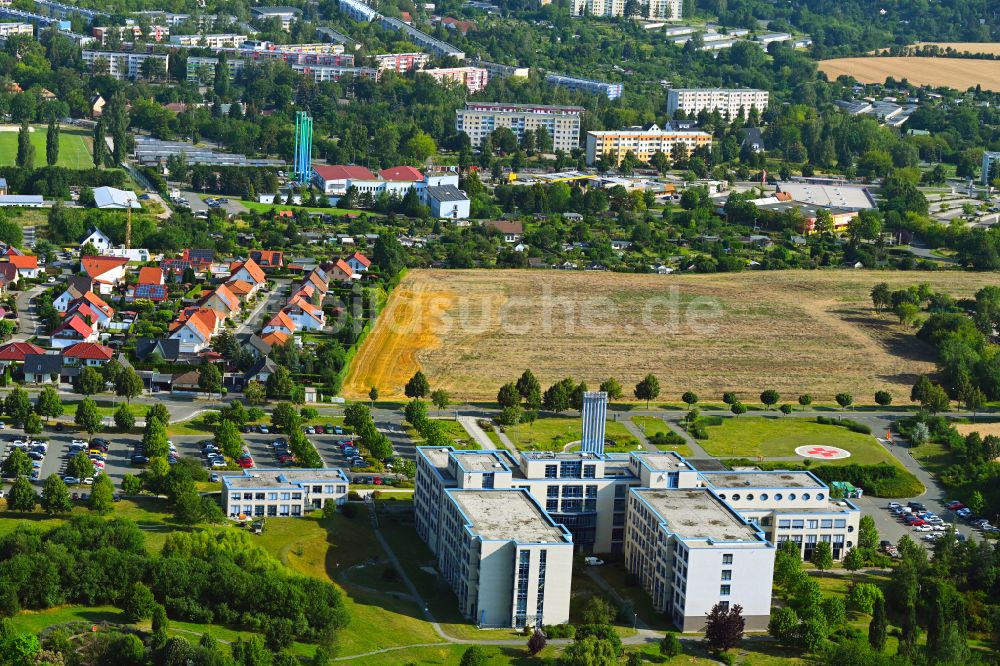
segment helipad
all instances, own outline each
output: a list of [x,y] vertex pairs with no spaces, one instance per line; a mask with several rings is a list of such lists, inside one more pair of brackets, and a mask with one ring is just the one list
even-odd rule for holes
[[844,449],[838,447],[819,445],[809,445],[807,446],[801,446],[795,449],[795,453],[801,457],[820,460],[834,460],[847,458],[851,456],[850,452]]

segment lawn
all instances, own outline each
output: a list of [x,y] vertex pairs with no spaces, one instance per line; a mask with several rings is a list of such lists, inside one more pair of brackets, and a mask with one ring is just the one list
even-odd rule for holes
[[877,441],[873,436],[853,432],[844,427],[820,424],[811,419],[780,417],[723,417],[721,425],[707,427],[708,439],[698,441],[708,453],[714,456],[731,458],[780,457],[795,456],[795,448],[805,445],[824,445],[842,448],[852,452],[851,457],[824,464],[873,464],[881,462],[893,462],[893,458]]
[[[661,418],[646,416],[636,416],[631,419],[633,423],[641,429],[648,438],[660,433],[668,434],[672,431]],[[673,451],[684,457],[691,457],[693,453],[689,445],[685,444],[679,444],[675,445],[658,445],[657,448],[666,451]]]
[[[91,151],[92,141],[90,133],[74,128],[61,126],[59,137],[59,155],[57,166],[75,169],[85,169],[93,167]],[[18,138],[18,131],[0,132],[0,166],[15,166],[17,152]],[[36,125],[30,134],[31,142],[35,149],[35,166],[44,166],[46,162],[46,141],[47,127],[43,125]]]
[[[468,433],[458,421],[449,419],[434,419],[436,422],[441,424],[445,434],[452,440],[456,449],[480,449],[479,445]],[[414,428],[407,426],[407,433],[416,446],[424,443],[424,439]]]
[[[582,436],[582,423],[579,417],[549,417],[538,419],[531,424],[508,427],[505,431],[509,438],[520,450],[537,450],[560,451],[570,443],[579,441]],[[614,444],[606,446],[605,450],[611,452],[621,452],[634,450],[639,446],[639,442],[627,430],[622,422],[609,419],[606,423],[606,438],[614,440]]]
[[280,210],[290,210],[294,211],[303,210],[310,213],[314,212],[337,216],[352,214],[360,214],[366,211],[348,209],[313,207],[290,205],[281,205],[265,204],[241,199],[239,202],[249,210],[255,210],[262,213],[267,212],[273,209]]

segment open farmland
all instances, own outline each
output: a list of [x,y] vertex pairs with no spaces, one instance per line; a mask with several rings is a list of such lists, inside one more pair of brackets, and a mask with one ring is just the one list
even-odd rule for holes
[[888,76],[898,80],[905,78],[912,84],[948,87],[963,90],[980,84],[985,90],[1000,91],[1000,62],[995,60],[954,58],[901,57],[855,57],[819,61],[819,68],[831,81],[842,75],[849,75],[863,83],[883,83]]
[[985,54],[992,55],[1000,55],[1000,42],[918,42],[913,45],[917,47],[930,46],[936,46],[942,49],[951,49],[959,53]]
[[[85,169],[93,167],[91,148],[93,139],[88,132],[75,127],[61,126],[59,137],[59,155],[57,166],[73,169]],[[0,131],[0,166],[14,166],[16,162],[18,139],[17,126],[5,126],[8,131]],[[36,167],[46,166],[46,143],[47,125],[34,125],[29,135],[32,144],[35,148],[34,163]]]
[[831,402],[836,392],[851,391],[857,403],[868,403],[876,389],[888,388],[901,400],[919,374],[934,371],[932,352],[891,316],[872,313],[869,292],[881,280],[898,289],[922,282],[960,298],[996,281],[992,275],[960,272],[786,271],[670,276],[565,271],[413,270],[402,281],[351,365],[343,392],[349,398],[364,398],[373,384],[384,398],[401,398],[404,383],[419,368],[426,372],[433,387],[445,388],[458,399],[494,400],[499,387],[530,367],[544,385],[568,375],[594,386],[607,377],[616,377],[630,395],[632,386],[649,371],[659,376],[662,399],[676,399],[687,389],[716,400],[723,390],[734,390],[753,400],[763,388],[775,388],[788,397],[808,392],[818,400]]

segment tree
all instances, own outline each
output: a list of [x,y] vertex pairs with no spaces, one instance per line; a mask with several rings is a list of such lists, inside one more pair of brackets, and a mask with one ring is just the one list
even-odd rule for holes
[[272,372],[266,381],[266,393],[268,398],[273,398],[288,399],[293,391],[294,387],[289,370],[283,366],[278,366],[273,374]]
[[49,515],[54,515],[67,513],[72,510],[72,503],[70,495],[66,485],[57,474],[52,474],[46,480],[43,486],[41,497],[41,505],[44,511]]
[[865,563],[865,558],[860,548],[852,548],[843,559],[844,568],[849,571],[854,572],[863,567]]
[[818,570],[824,571],[833,567],[833,561],[832,546],[829,542],[821,541],[816,544],[812,554],[811,561]]
[[978,387],[973,387],[971,391],[964,398],[966,404],[966,408],[973,412],[973,421],[975,421],[978,410],[981,410],[986,400],[986,397],[983,391]]
[[792,405],[787,403],[783,403],[779,408],[783,415],[787,415],[792,413],[793,409]]
[[27,512],[34,511],[38,498],[31,484],[25,476],[19,476],[12,485],[8,497],[8,506],[12,511]]
[[910,434],[910,441],[913,446],[919,446],[926,443],[930,440],[930,432],[928,426],[922,422],[918,422],[913,427]]
[[91,510],[101,514],[109,513],[113,507],[113,502],[114,488],[113,483],[107,475],[102,474],[95,479],[92,487],[88,505]]
[[734,415],[738,416],[746,413],[747,408],[742,402],[736,402],[731,405],[731,411]]
[[435,141],[429,134],[418,130],[415,134],[406,141],[403,147],[403,153],[417,161],[423,162],[436,153],[437,149]]
[[94,476],[95,470],[93,463],[86,452],[80,452],[70,459],[67,465],[66,471],[67,475],[80,479],[90,478]]
[[95,169],[99,169],[105,164],[107,157],[106,128],[103,120],[97,123],[94,128],[93,147],[93,163]]
[[29,435],[36,435],[42,432],[42,423],[40,417],[35,413],[30,413],[25,420],[23,427],[24,432]]
[[803,394],[798,397],[798,402],[800,406],[807,407],[811,405],[812,399],[809,394]]
[[683,653],[683,647],[680,641],[674,633],[667,631],[664,637],[659,644],[659,651],[661,655],[669,659],[676,657]]
[[489,663],[490,659],[489,655],[483,647],[476,645],[472,645],[467,648],[463,654],[460,662],[460,666],[485,666]]
[[887,283],[883,282],[875,285],[871,291],[871,297],[874,309],[878,312],[883,311],[891,306],[891,290]]
[[373,385],[370,389],[368,394],[372,407],[374,407],[374,402],[378,401],[379,395],[379,391],[377,387]]
[[430,388],[429,382],[423,372],[418,370],[405,385],[404,390],[405,397],[414,398],[422,398],[428,395]]
[[867,614],[873,614],[876,601],[883,598],[883,594],[881,590],[877,585],[870,583],[855,583],[849,590],[847,598],[847,603],[848,607],[860,613]]
[[888,635],[888,618],[884,599],[878,598],[875,602],[873,612],[873,616],[869,625],[868,640],[869,644],[874,651],[880,652],[884,649]]
[[4,400],[4,412],[13,419],[16,424],[23,424],[32,410],[32,406],[27,392],[21,386],[16,386],[7,396]]
[[32,468],[32,463],[25,451],[19,448],[14,448],[0,465],[0,469],[4,478],[13,478],[30,475]]
[[141,494],[141,479],[137,476],[130,474],[125,474],[121,482],[122,494],[132,496]]
[[522,396],[518,391],[515,383],[511,382],[501,386],[497,395],[497,403],[503,408],[512,407],[518,405]]
[[[144,386],[141,379],[132,367],[126,367],[119,373],[114,382],[116,396],[125,398],[126,402],[130,402],[131,399],[142,394]],[[206,364],[213,366],[215,364]]]
[[431,393],[430,397],[432,402],[438,410],[443,410],[447,408],[450,403],[450,395],[445,389],[437,389]]
[[564,666],[613,666],[618,663],[619,650],[613,641],[600,638],[594,635],[586,635],[567,646],[559,659],[559,663]]
[[157,402],[148,409],[146,416],[147,424],[151,420],[155,419],[165,426],[169,424],[170,420],[170,414],[168,408],[161,402]]
[[542,398],[542,406],[546,409],[558,413],[564,411],[569,408],[570,400],[570,392],[565,381],[559,381],[547,388]]
[[105,387],[105,377],[95,368],[88,366],[81,369],[74,382],[74,388],[76,392],[86,396],[94,395],[103,391]]
[[56,166],[59,154],[59,126],[54,117],[49,120],[46,137],[46,161],[48,166]]
[[623,394],[622,388],[619,382],[613,378],[609,378],[600,384],[599,390],[603,392],[607,393],[609,400],[620,400]]
[[211,394],[219,393],[221,396],[222,386],[222,373],[217,364],[213,363],[205,363],[200,366],[199,371],[198,385],[201,390]]
[[968,508],[975,514],[981,514],[985,505],[985,501],[983,495],[979,489],[973,491],[967,503]]
[[742,615],[742,605],[734,605],[727,610],[717,603],[707,615],[705,630],[705,640],[711,650],[718,651],[724,651],[737,646],[742,639],[745,627],[745,620]]
[[126,433],[130,432],[135,426],[136,420],[128,404],[122,403],[116,410],[114,414],[114,420],[116,428],[121,432]]
[[64,412],[64,407],[58,393],[54,387],[47,385],[40,392],[36,403],[35,410],[39,415],[46,417],[46,419],[60,417]]
[[780,642],[791,644],[797,639],[800,622],[798,615],[794,609],[789,606],[782,606],[773,610],[768,625],[768,633]]
[[656,399],[660,392],[660,388],[658,380],[654,375],[650,373],[635,386],[634,394],[637,399],[646,401],[647,409],[650,401]]
[[189,484],[178,492],[174,498],[174,514],[175,518],[179,523],[187,525],[193,525],[199,522],[202,517],[202,506],[201,499],[193,485]]
[[151,630],[152,628],[151,647],[154,649],[161,649],[167,644],[169,623],[165,608],[162,604],[158,604],[154,609],[152,615]]
[[921,407],[933,414],[948,411],[950,407],[950,399],[943,387],[934,383],[928,390],[921,401]]
[[879,538],[879,534],[873,517],[869,515],[865,515],[860,518],[858,537],[858,547],[864,549],[874,549],[878,546]]
[[875,392],[874,396],[875,402],[879,405],[884,407],[891,405],[892,401],[892,394],[889,392],[884,390],[880,390]]
[[699,400],[698,395],[691,391],[686,391],[682,396],[682,401],[686,403],[690,407],[696,404]]
[[532,634],[529,638],[527,645],[529,655],[533,656],[539,653],[546,647],[547,641],[545,634],[540,629],[536,628],[532,633]]
[[123,600],[122,608],[129,622],[133,623],[137,623],[151,618],[156,607],[157,603],[152,592],[148,586],[141,582],[137,582],[126,590]]
[[232,459],[236,459],[241,455],[243,443],[238,429],[235,423],[227,419],[221,419],[218,423],[214,437],[214,443],[225,455]]
[[609,625],[613,623],[618,614],[617,610],[611,603],[611,602],[602,596],[592,595],[585,601],[581,617],[585,624],[594,625]]
[[264,386],[261,382],[255,381],[250,381],[243,389],[244,399],[248,405],[262,405],[266,403],[266,394]]
[[734,392],[723,392],[722,399],[724,404],[731,405],[735,404],[738,400],[737,394]]
[[77,407],[74,419],[74,423],[90,435],[92,435],[100,429],[101,423],[101,417],[94,401],[89,398],[85,398]]
[[768,409],[778,402],[780,398],[780,396],[778,392],[774,390],[765,390],[759,396],[761,401]]
[[33,170],[34,166],[35,152],[35,148],[30,139],[30,130],[26,120],[21,126],[19,130],[16,158],[16,166],[27,171]]
[[150,458],[166,457],[169,451],[169,447],[166,426],[158,419],[147,418],[142,440],[146,454]]
[[841,408],[846,408],[852,405],[853,401],[852,395],[848,393],[838,393],[835,397],[836,401]]

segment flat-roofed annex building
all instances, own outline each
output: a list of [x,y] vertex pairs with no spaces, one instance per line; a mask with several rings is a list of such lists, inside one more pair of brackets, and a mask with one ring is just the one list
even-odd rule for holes
[[296,517],[303,516],[313,510],[322,508],[328,501],[340,506],[347,501],[349,479],[342,469],[336,468],[307,469],[289,468],[271,469],[263,468],[244,469],[242,474],[223,474],[222,479],[222,505],[224,513],[230,517],[242,514],[255,517]]

